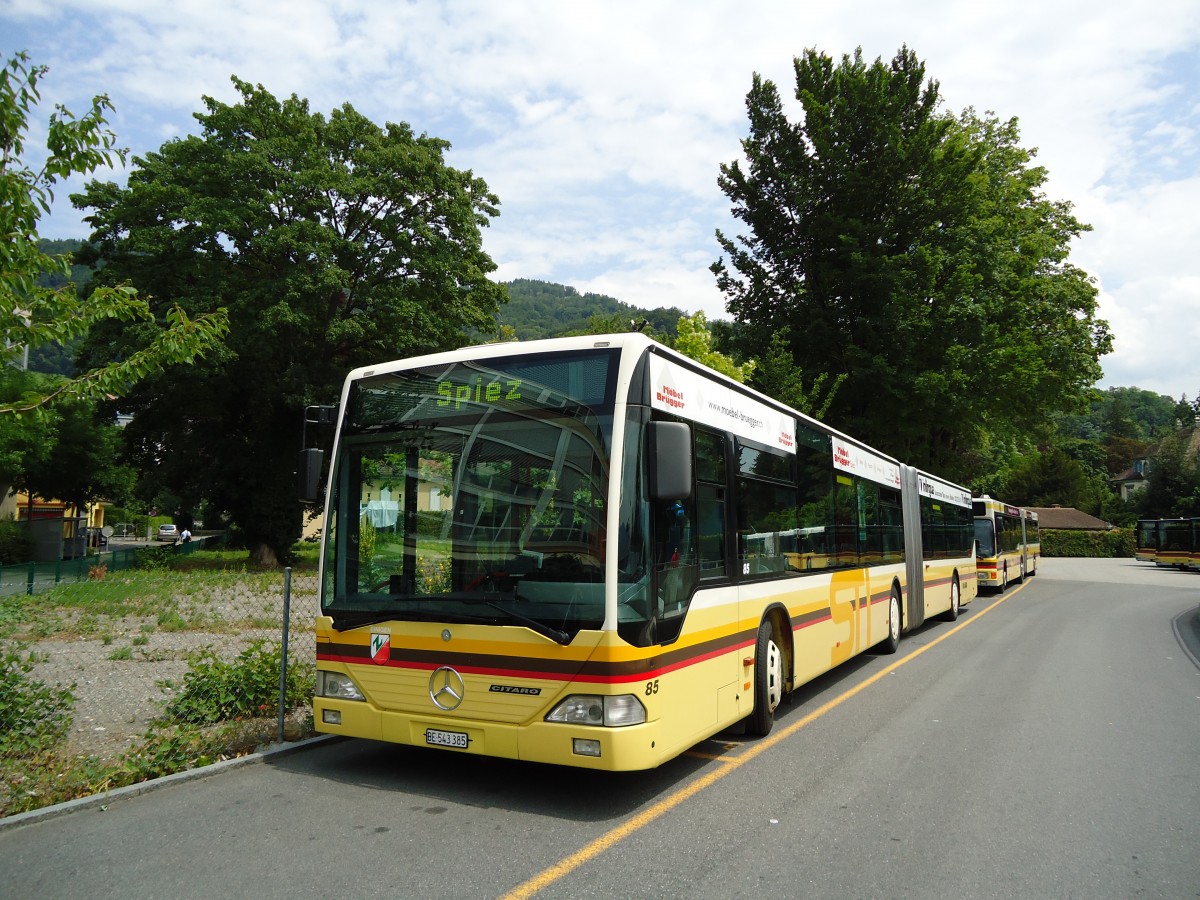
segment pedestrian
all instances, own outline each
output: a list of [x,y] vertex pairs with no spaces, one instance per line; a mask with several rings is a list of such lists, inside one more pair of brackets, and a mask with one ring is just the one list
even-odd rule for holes
[[191,533],[189,529],[185,527],[181,535],[181,542],[186,543],[190,542],[191,538]]

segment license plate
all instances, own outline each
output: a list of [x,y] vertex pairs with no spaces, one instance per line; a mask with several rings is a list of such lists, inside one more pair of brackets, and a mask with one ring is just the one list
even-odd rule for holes
[[427,744],[432,745],[464,749],[468,749],[469,741],[468,734],[459,732],[453,732],[431,729],[427,729],[425,734]]

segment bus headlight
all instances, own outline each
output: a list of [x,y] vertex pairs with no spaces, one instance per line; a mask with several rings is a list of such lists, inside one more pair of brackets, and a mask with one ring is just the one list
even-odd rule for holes
[[365,697],[350,677],[341,673],[321,670],[317,672],[316,689],[316,695],[328,698],[363,701]]
[[560,702],[546,717],[546,721],[568,724],[615,727],[646,723],[646,709],[635,695],[604,696],[594,695],[573,695]]

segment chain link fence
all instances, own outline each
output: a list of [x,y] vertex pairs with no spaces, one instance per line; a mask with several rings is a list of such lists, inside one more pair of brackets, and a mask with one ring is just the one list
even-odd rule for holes
[[311,624],[318,608],[315,563],[281,571],[255,571],[244,564],[244,552],[194,552],[201,542],[185,545],[120,550],[66,563],[5,567],[0,574],[0,813],[8,815],[243,754],[266,744],[312,736],[311,697],[316,648]]

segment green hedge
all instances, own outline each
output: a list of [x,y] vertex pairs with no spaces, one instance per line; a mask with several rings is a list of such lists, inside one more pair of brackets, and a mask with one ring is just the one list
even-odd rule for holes
[[1042,529],[1040,533],[1042,554],[1046,557],[1070,557],[1115,558],[1133,557],[1135,552],[1133,530],[1128,528],[1117,528],[1106,531],[1086,531]]
[[29,561],[32,557],[32,543],[30,539],[27,523],[10,520],[0,521],[0,565],[15,565]]

